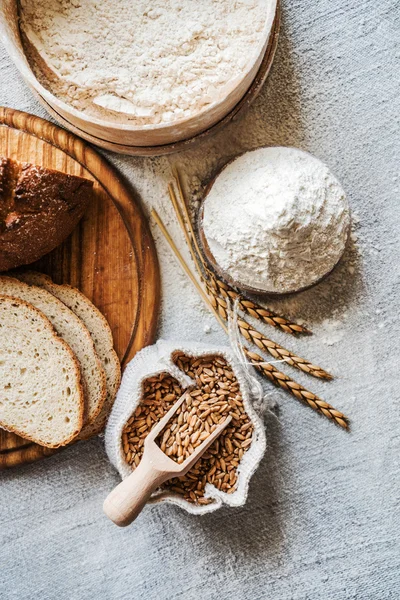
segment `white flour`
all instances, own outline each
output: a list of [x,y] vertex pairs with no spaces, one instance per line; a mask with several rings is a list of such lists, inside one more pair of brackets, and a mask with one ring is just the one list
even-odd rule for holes
[[[21,28],[45,65],[42,71],[32,62],[36,74],[53,93],[76,108],[93,115],[114,120],[130,120],[138,125],[168,123],[197,114],[225,95],[239,76],[246,71],[248,60],[259,55],[264,30],[274,3],[269,0],[134,0],[55,0],[21,0]],[[44,69],[53,76],[43,81]]]
[[268,292],[281,293],[296,291],[309,286],[331,271],[343,253],[349,232],[350,218],[348,205],[343,189],[324,163],[304,152],[293,148],[273,147],[260,149],[243,155],[228,165],[217,178],[204,204],[203,228],[211,251],[220,267],[235,280],[245,285]]

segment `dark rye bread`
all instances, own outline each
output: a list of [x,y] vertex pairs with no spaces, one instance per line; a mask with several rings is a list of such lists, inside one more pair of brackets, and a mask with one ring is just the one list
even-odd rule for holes
[[93,195],[93,181],[26,163],[20,163],[8,158],[0,157],[0,271],[5,271],[15,267],[33,262],[52,250],[66,239],[78,223]]

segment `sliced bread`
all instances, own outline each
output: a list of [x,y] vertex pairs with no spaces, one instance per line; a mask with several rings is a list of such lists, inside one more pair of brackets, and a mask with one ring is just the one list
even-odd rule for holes
[[84,324],[74,313],[52,294],[37,286],[31,286],[17,279],[6,276],[0,276],[0,294],[16,297],[30,303],[39,310],[50,320],[56,331],[68,344],[78,360],[81,368],[85,400],[84,425],[94,420],[101,410],[105,400],[106,392],[105,374],[95,350],[91,336]]
[[83,321],[90,333],[94,343],[96,351],[101,361],[106,376],[107,394],[105,402],[101,411],[94,421],[83,428],[79,436],[80,440],[92,436],[102,431],[112,407],[120,383],[121,373],[120,363],[113,346],[113,338],[109,324],[103,315],[84,294],[74,287],[65,284],[61,285],[55,284],[48,275],[36,272],[30,271],[14,275],[28,284],[42,287],[59,299]]
[[66,444],[77,436],[83,422],[84,397],[81,383],[81,375],[78,362],[67,343],[59,337],[50,322],[43,313],[21,299],[0,295],[0,426],[36,443],[49,447],[58,447]]

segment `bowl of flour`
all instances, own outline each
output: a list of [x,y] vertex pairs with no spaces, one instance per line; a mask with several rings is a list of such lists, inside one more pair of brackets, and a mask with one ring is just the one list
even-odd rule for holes
[[57,116],[93,138],[127,146],[152,146],[173,144],[197,135],[220,121],[239,103],[250,87],[262,62],[268,44],[277,6],[277,0],[201,0],[197,2],[184,0],[105,0],[100,3],[96,0],[54,2],[54,0],[4,0],[1,8],[2,36],[19,69],[31,85]]
[[324,163],[310,154],[295,148],[283,147],[266,147],[245,153],[229,163],[210,184],[201,207],[199,222],[200,238],[206,255],[215,270],[224,278],[239,288],[262,294],[286,294],[303,290],[313,285],[330,273],[342,257],[350,231],[350,212],[345,193],[340,183]]

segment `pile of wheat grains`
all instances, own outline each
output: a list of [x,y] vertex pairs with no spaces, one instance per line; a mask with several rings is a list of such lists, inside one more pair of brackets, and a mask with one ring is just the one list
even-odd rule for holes
[[[176,365],[185,373],[194,380],[196,387],[190,391],[179,412],[175,414],[157,441],[164,452],[180,464],[229,414],[233,420],[194,466],[184,477],[174,479],[165,484],[162,488],[180,495],[190,502],[198,504],[207,504],[213,501],[204,497],[206,483],[210,483],[223,492],[230,493],[235,492],[237,479],[237,469],[244,454],[251,445],[253,426],[245,410],[238,382],[231,368],[223,357],[217,355],[194,358],[177,351],[173,358]],[[141,402],[123,430],[122,439],[125,461],[134,468],[139,464],[143,451],[144,440],[155,424],[160,420],[183,393],[181,386],[169,373],[163,372],[144,381]]]

